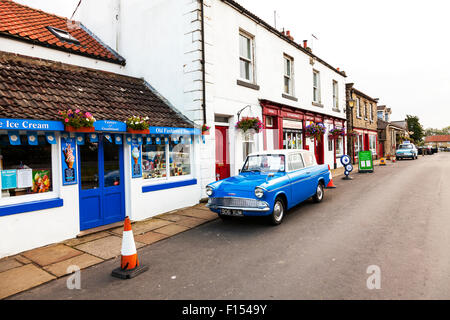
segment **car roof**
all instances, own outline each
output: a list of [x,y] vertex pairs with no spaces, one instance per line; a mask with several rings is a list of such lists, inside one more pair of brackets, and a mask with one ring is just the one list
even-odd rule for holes
[[303,153],[310,153],[313,151],[302,149],[274,149],[272,150],[260,151],[249,154],[249,156],[264,155],[274,154],[287,155],[300,152]]

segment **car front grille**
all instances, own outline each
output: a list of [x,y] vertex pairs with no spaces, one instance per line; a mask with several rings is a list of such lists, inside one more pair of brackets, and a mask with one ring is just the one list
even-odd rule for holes
[[232,207],[243,208],[241,207],[250,208],[257,208],[261,206],[261,201],[255,200],[257,199],[237,198],[232,198],[224,197],[222,198],[210,198],[209,200],[209,204],[212,205],[220,207]]

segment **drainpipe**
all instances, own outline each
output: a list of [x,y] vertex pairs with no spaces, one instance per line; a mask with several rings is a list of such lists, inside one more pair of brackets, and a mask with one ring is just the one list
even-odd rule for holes
[[200,0],[201,10],[201,44],[202,56],[201,60],[202,68],[202,95],[203,103],[202,101],[203,120],[203,124],[207,125],[206,124],[206,84],[205,73],[206,75],[205,68],[206,68],[205,61],[205,42],[204,37],[205,39],[204,22],[204,1]]

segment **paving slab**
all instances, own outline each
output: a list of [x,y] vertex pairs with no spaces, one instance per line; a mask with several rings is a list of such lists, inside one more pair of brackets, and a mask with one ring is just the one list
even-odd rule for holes
[[[122,238],[114,235],[109,236],[89,242],[79,245],[75,247],[77,249],[95,256],[106,260],[109,259],[114,258],[120,255],[122,243]],[[135,241],[136,247],[138,248],[143,246],[146,244]]]
[[[167,220],[154,218],[150,218],[152,219],[141,221],[139,221],[132,224],[133,235],[137,235],[142,234],[153,230],[167,225],[173,222]],[[111,230],[111,231],[116,234],[122,236],[123,232],[123,227],[122,227]]]
[[55,279],[55,277],[34,265],[32,264],[29,264],[16,268],[0,273],[0,300],[14,294],[24,291],[41,284],[49,281]]
[[135,236],[135,241],[136,241],[147,244],[148,245],[166,238],[169,237],[168,235],[160,233],[155,233],[157,232],[149,231],[151,232],[143,233],[145,234]]
[[218,215],[215,213],[208,210],[208,211],[200,209],[199,209],[192,208],[181,211],[179,211],[178,214],[181,215],[189,216],[203,219],[208,220],[212,220],[218,218]]
[[185,218],[180,220],[175,223],[178,225],[179,225],[187,227],[192,228],[205,223],[209,221],[204,219],[193,217],[185,216]]
[[206,207],[206,204],[205,203],[201,203],[199,204],[198,204],[194,206],[193,207],[193,208],[198,209],[205,210],[209,212],[210,212],[210,209]]
[[185,231],[189,229],[189,227],[187,227],[179,225],[173,224],[171,224],[155,230],[153,231],[155,232],[164,234],[168,236],[172,236],[178,233],[184,232]]
[[23,264],[27,264],[31,263],[31,260],[30,260],[26,258],[21,255],[18,255],[14,256],[15,259]]
[[96,264],[103,262],[104,260],[94,256],[85,253],[83,254],[63,261],[44,267],[44,270],[58,277],[63,276],[70,273],[67,271],[68,267],[73,265],[77,266],[81,269],[83,269]]
[[111,234],[105,231],[104,231],[96,233],[92,234],[91,234],[77,238],[67,240],[63,242],[65,244],[69,246],[74,246],[91,241],[105,237],[111,235]]
[[164,214],[156,217],[159,219],[168,220],[168,221],[177,222],[181,220],[186,218],[186,216],[175,214]]
[[73,257],[82,254],[82,252],[74,249],[70,247],[63,244],[58,244],[56,245],[52,245],[35,249],[22,253],[21,255],[34,262],[41,266],[45,266],[59,262]]
[[23,264],[13,258],[8,258],[0,260],[0,273],[8,270],[22,266]]

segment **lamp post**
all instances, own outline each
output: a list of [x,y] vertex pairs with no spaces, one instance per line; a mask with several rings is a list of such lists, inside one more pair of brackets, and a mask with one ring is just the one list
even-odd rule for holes
[[[353,109],[356,101],[351,98],[347,100],[348,107],[347,112],[347,119],[348,121],[347,132],[348,134],[349,130],[353,131]],[[347,138],[347,148],[352,158],[352,163],[354,163],[354,146],[352,138],[348,139],[348,135]]]

